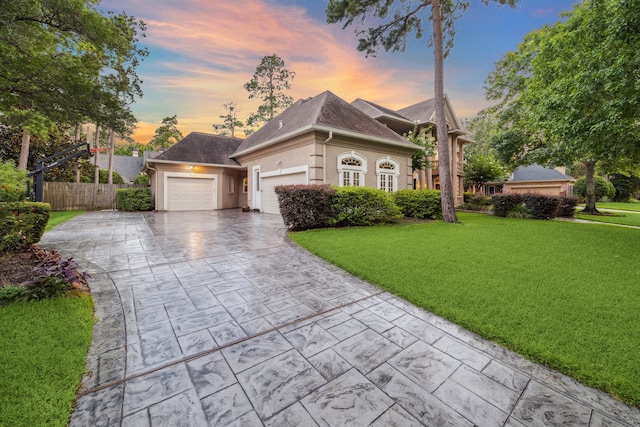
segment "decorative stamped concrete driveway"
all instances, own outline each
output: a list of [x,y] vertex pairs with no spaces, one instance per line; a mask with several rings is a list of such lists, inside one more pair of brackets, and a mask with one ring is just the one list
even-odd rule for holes
[[91,374],[84,378],[70,426],[483,426],[640,426],[640,411],[545,367],[528,362],[520,356],[356,278],[314,256],[289,241],[279,216],[235,211],[139,213],[95,212],[76,217],[44,235],[41,245],[75,258],[92,276],[90,286],[96,302],[97,322],[87,364]]

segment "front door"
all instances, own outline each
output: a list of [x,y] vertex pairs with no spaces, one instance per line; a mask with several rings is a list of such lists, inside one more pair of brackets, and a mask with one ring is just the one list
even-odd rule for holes
[[261,210],[261,186],[260,167],[256,165],[253,169],[253,201],[252,205],[253,209]]

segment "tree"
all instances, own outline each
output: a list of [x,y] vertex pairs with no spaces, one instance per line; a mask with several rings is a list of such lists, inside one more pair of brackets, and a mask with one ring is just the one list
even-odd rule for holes
[[18,127],[22,130],[20,167],[26,168],[31,136],[45,137],[59,126],[66,124],[76,125],[88,119],[109,125],[126,122],[131,123],[132,113],[117,96],[109,85],[109,75],[114,63],[124,60],[143,57],[147,50],[136,48],[137,35],[144,34],[144,24],[124,14],[117,15],[110,13],[103,15],[95,7],[97,2],[93,0],[61,1],[56,0],[14,0],[4,3],[0,9],[0,113],[5,124]]
[[503,180],[506,174],[505,170],[492,154],[482,153],[477,153],[477,154],[468,159],[464,165],[465,179],[466,185],[473,186],[477,193],[485,183]]
[[144,151],[149,151],[150,146],[133,141],[130,141],[123,145],[117,145],[114,149],[114,154],[122,156],[133,156],[133,152],[137,151],[139,157],[142,157]]
[[605,165],[607,169],[630,167],[640,161],[640,134],[638,105],[640,105],[640,2],[613,0],[585,0],[566,15],[566,20],[530,33],[523,40],[516,51],[507,53],[497,64],[496,68],[487,78],[487,99],[499,101],[491,110],[499,117],[503,130],[495,139],[496,148],[503,158],[514,164],[537,163],[572,164],[575,160],[584,163],[586,175],[586,206],[584,212],[597,213],[594,177],[597,164]]
[[162,125],[155,130],[154,136],[148,144],[151,147],[156,150],[165,150],[183,138],[181,131],[177,127],[178,121],[176,115],[163,118]]
[[[365,30],[356,30],[360,37],[357,50],[366,52],[367,56],[376,54],[380,46],[387,51],[404,51],[408,35],[412,33],[420,40],[423,36],[427,21],[431,21],[433,32],[429,43],[433,46],[435,76],[434,82],[435,107],[438,147],[439,168],[443,221],[453,223],[458,221],[455,212],[451,175],[449,147],[444,105],[444,60],[452,47],[455,33],[454,24],[468,6],[470,2],[459,0],[329,0],[326,10],[327,22],[334,23],[344,21],[343,29],[351,25],[357,20],[364,26],[375,20],[382,22]],[[519,0],[492,0],[500,4],[515,5]],[[429,8],[431,12],[430,16],[421,15]],[[389,19],[390,7],[396,6]],[[485,6],[491,0],[480,0]]]
[[257,67],[252,79],[244,85],[244,89],[249,92],[249,99],[258,98],[262,100],[262,104],[258,108],[257,112],[250,114],[247,120],[246,125],[250,127],[256,126],[260,123],[270,121],[280,112],[293,104],[293,98],[285,94],[284,91],[291,89],[291,83],[295,76],[295,72],[284,68],[285,64],[283,60],[275,54],[268,56],[264,56]]
[[231,138],[235,136],[235,129],[239,128],[244,126],[243,122],[237,119],[237,112],[236,103],[232,101],[222,105],[226,113],[218,117],[224,120],[222,124],[214,124],[212,125],[219,135],[225,136],[230,134]]

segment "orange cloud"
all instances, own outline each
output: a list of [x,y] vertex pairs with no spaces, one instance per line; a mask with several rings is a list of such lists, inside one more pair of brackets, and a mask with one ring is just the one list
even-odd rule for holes
[[235,101],[240,108],[241,118],[257,108],[259,100],[250,100],[242,85],[250,80],[262,57],[275,53],[285,60],[285,67],[296,72],[290,95],[297,99],[316,95],[328,89],[349,102],[359,97],[394,108],[400,108],[429,97],[432,92],[431,69],[415,71],[400,68],[393,62],[399,58],[391,54],[369,59],[355,50],[355,41],[350,30],[342,31],[339,25],[330,26],[311,17],[304,8],[293,5],[280,5],[262,0],[244,0],[224,1],[192,0],[188,2],[175,2],[110,0],[103,3],[104,7],[122,8],[147,23],[147,38],[142,40],[150,47],[151,54],[140,69],[145,97],[134,107],[139,113],[140,122],[134,137],[141,142],[147,142],[164,117],[177,114],[180,128],[185,134],[191,131],[210,132],[212,123],[222,121],[217,117],[223,113],[222,103]]

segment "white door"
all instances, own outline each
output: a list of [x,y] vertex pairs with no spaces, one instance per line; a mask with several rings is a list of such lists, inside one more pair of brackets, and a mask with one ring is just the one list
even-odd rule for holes
[[303,172],[301,173],[297,173],[282,175],[267,177],[262,177],[262,200],[263,212],[273,214],[280,214],[278,199],[274,189],[275,186],[284,185],[307,184],[307,174]]
[[167,177],[166,209],[170,211],[187,210],[212,210],[216,209],[216,182],[215,178],[170,177]]
[[260,168],[260,166],[253,167],[253,195],[252,208],[254,209],[261,210],[261,183]]

